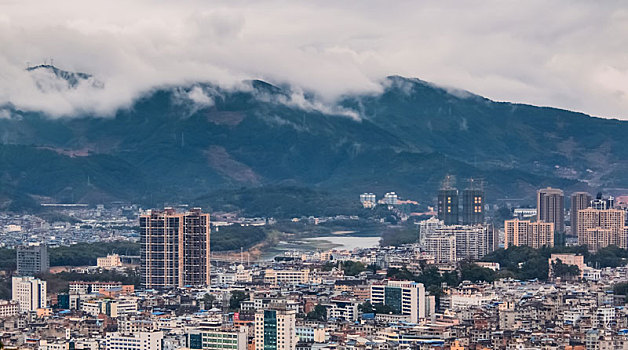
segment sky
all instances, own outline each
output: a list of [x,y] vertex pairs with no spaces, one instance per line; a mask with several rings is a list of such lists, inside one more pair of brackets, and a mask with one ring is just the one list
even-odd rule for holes
[[[105,1],[65,0],[61,2],[20,0],[0,0],[0,105],[11,104],[21,109],[43,111],[54,117],[70,117],[88,113],[111,115],[120,108],[129,108],[138,97],[160,87],[210,81],[227,88],[237,88],[244,79],[260,79],[314,93],[322,104],[331,104],[342,95],[356,93],[381,93],[383,79],[390,74],[419,78],[442,86],[460,88],[496,100],[564,108],[602,117],[628,119],[628,4],[622,1],[506,1],[502,0],[468,1],[293,1],[236,0],[222,1]],[[75,88],[57,87],[54,81],[42,85],[47,78],[25,71],[26,66],[49,62],[62,69],[89,73],[103,85],[84,83]],[[0,118],[8,113],[0,109]]]

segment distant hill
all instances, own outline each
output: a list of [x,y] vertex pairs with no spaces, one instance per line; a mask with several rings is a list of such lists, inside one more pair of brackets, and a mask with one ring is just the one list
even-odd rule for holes
[[[277,189],[276,201],[281,202],[287,188],[307,188],[325,197],[357,200],[358,193],[395,191],[404,197],[430,202],[445,174],[457,175],[461,189],[465,185],[463,179],[471,177],[484,179],[490,203],[503,198],[522,198],[530,200],[537,188],[550,185],[568,190],[617,191],[628,188],[628,122],[597,118],[564,110],[492,101],[465,91],[445,89],[420,80],[395,77],[388,77],[383,94],[347,96],[336,105],[323,105],[307,96],[295,96],[291,90],[252,80],[241,90],[227,90],[205,83],[158,89],[137,100],[132,108],[118,111],[115,117],[84,116],[54,119],[40,113],[11,109],[11,118],[0,118],[0,208],[16,209],[34,207],[41,201],[105,203],[120,200],[155,206],[177,202],[227,207],[225,193],[231,193],[236,197],[247,192],[269,196],[269,191],[256,191],[259,187]],[[95,81],[91,76],[60,71],[53,67],[39,67],[51,70],[58,79],[68,79],[69,88],[83,80]],[[239,198],[230,203],[242,207],[249,203]],[[220,203],[211,201],[219,193]]]

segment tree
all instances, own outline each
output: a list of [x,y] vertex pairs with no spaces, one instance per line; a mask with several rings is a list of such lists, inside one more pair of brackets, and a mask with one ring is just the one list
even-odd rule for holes
[[373,306],[375,313],[380,314],[393,314],[397,313],[395,309],[392,307],[388,305],[382,304],[374,304]]
[[492,269],[485,268],[473,263],[462,263],[460,267],[461,278],[463,281],[466,280],[473,282],[478,282],[482,281],[489,282],[493,282],[496,278],[496,274]]
[[628,282],[622,282],[614,285],[613,286],[613,290],[615,295],[622,296],[624,296],[624,298],[628,298]]
[[208,293],[206,293],[203,298],[204,305],[205,309],[209,309],[213,308],[213,303],[214,303],[216,299],[215,296],[212,295]]
[[335,266],[335,264],[329,261],[328,261],[323,265],[321,266],[321,270],[327,272],[332,271],[332,270]]
[[230,309],[235,310],[240,309],[240,306],[241,302],[247,299],[247,294],[243,291],[236,290],[231,293],[229,304]]
[[608,246],[599,250],[594,254],[590,256],[589,263],[595,267],[601,268],[608,267],[617,267],[626,265],[628,257],[628,251],[620,248],[616,246],[612,245],[613,246]]
[[505,220],[512,219],[512,210],[506,207],[500,207],[495,213],[493,219],[493,223],[494,223],[496,227],[503,227]]
[[390,306],[382,304],[372,304],[369,302],[365,302],[365,303],[358,305],[358,310],[363,313],[370,313],[385,314],[396,313],[395,309]]
[[416,280],[417,276],[416,276],[409,271],[405,267],[401,269],[395,268],[389,268],[387,271],[387,277],[392,279],[401,280],[409,280],[413,281]]
[[328,320],[327,319],[327,308],[323,305],[317,304],[313,310],[307,314],[306,318],[309,320],[324,321]]
[[557,261],[552,263],[552,273],[554,277],[568,278],[572,278],[580,275],[580,269],[575,265],[565,264],[558,258]]
[[342,263],[341,264],[341,265],[345,275],[349,276],[353,276],[357,275],[366,269],[366,268],[364,264],[360,262],[350,261],[346,261]]
[[372,304],[371,303],[367,301],[367,302],[358,305],[358,310],[363,313],[374,313],[375,311]]

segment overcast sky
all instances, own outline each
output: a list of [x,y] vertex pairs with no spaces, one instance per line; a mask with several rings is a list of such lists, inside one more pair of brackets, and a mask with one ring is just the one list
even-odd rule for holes
[[[381,91],[380,79],[394,74],[423,79],[437,84],[465,89],[492,99],[559,107],[605,117],[628,119],[628,6],[625,1],[442,1],[260,1],[105,1],[0,1],[0,104],[10,102],[21,108],[47,111],[54,115],[76,115],[83,112],[112,113],[131,104],[135,98],[155,87],[209,80],[229,87],[244,79],[259,78],[275,83],[285,83],[317,93],[321,100],[329,102],[346,93]],[[32,75],[25,72],[26,63],[37,64],[50,56],[61,69],[89,72],[105,84],[105,89],[94,89],[91,84],[60,92],[37,88]]]

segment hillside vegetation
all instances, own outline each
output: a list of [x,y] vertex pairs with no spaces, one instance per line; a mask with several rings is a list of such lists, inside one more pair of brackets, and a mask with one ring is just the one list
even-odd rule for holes
[[[453,92],[416,79],[389,77],[382,95],[350,95],[324,113],[316,108],[301,108],[291,101],[291,91],[259,81],[248,82],[250,88],[241,91],[225,90],[203,83],[155,90],[142,97],[130,108],[118,111],[114,118],[89,115],[53,119],[41,113],[13,110],[11,118],[0,119],[3,141],[0,147],[0,209],[34,209],[41,198],[59,202],[102,203],[115,200],[130,201],[153,207],[175,202],[202,204],[206,207],[246,209],[249,213],[282,216],[354,211],[346,200],[354,201],[360,193],[396,191],[406,198],[431,199],[446,173],[456,175],[464,188],[463,178],[484,178],[488,198],[514,198],[532,201],[535,189],[546,186],[595,192],[600,189],[628,188],[628,149],[625,145],[628,122],[596,118],[564,110],[492,101],[469,93]],[[199,106],[185,96],[193,88],[200,88],[216,102],[211,106]],[[343,115],[350,110],[359,120]]]

